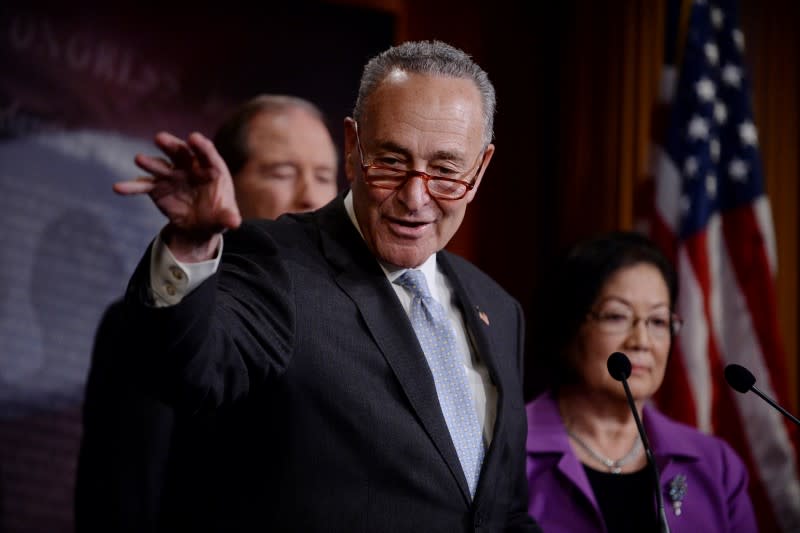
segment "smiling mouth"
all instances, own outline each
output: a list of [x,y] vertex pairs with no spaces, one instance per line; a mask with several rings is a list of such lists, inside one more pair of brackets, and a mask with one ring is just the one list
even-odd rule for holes
[[390,223],[412,228],[419,227],[427,225],[431,223],[430,221],[420,221],[401,219],[391,217],[387,217]]
[[407,220],[387,217],[390,226],[394,232],[404,236],[417,236],[425,230],[431,223],[430,221],[423,221]]
[[412,221],[396,220],[392,222],[405,226],[410,227],[418,227],[423,226],[429,224],[429,222],[425,221]]

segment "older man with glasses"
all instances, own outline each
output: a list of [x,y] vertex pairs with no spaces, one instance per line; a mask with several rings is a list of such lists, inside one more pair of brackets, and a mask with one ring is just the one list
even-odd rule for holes
[[[441,42],[414,42],[391,48],[366,64],[352,118],[345,119],[345,170],[351,188],[322,209],[306,214],[241,225],[228,171],[208,138],[193,133],[185,141],[163,132],[155,140],[171,161],[139,155],[136,162],[152,176],[116,185],[121,194],[148,193],[169,221],[133,276],[128,293],[129,338],[139,347],[134,365],[143,381],[180,407],[200,412],[235,405],[244,398],[257,398],[270,438],[241,445],[260,449],[259,462],[247,466],[252,478],[241,497],[241,512],[229,518],[224,530],[327,531],[539,531],[527,512],[524,447],[526,428],[521,386],[524,320],[518,303],[476,267],[444,250],[476,194],[494,151],[492,136],[495,94],[486,74],[463,52]],[[173,267],[191,278],[170,295],[164,288]]]

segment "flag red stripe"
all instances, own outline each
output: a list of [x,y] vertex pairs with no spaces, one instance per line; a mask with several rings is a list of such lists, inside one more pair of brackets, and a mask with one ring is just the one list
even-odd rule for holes
[[[753,209],[748,205],[725,213],[723,228],[728,253],[741,291],[746,301],[749,310],[768,309],[777,309],[777,303],[763,236],[760,231]],[[780,340],[776,314],[768,312],[751,312],[750,317],[760,345],[762,349],[762,356],[771,373],[770,382],[780,402],[785,404],[788,399],[787,382],[779,376],[785,376],[787,371],[783,349]]]
[[[748,206],[726,212],[723,227],[727,249],[737,280],[738,286],[747,304],[748,310],[777,309],[777,299],[763,235],[754,211]],[[789,398],[787,380],[783,378],[787,373],[785,353],[782,344],[777,319],[777,313],[767,312],[750,312],[749,314],[761,351],[760,356],[770,376],[756,376],[762,382],[767,379],[778,403],[786,406]],[[799,449],[800,438],[797,427],[783,417],[781,421],[794,450]],[[800,476],[800,469],[796,475]]]

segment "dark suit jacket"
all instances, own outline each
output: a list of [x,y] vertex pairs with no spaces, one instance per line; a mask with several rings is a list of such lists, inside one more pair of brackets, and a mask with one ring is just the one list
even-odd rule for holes
[[77,533],[111,531],[156,532],[157,505],[160,501],[165,465],[169,451],[171,430],[174,418],[172,409],[153,398],[146,395],[126,379],[116,364],[125,345],[121,337],[124,310],[121,302],[116,302],[107,309],[97,330],[83,404],[83,432],[79,457],[75,493],[75,521]]
[[152,533],[178,531],[205,532],[226,531],[225,524],[231,498],[222,489],[234,477],[227,474],[242,464],[230,447],[243,432],[250,433],[258,426],[244,418],[251,410],[239,408],[218,411],[208,416],[196,416],[177,410],[157,399],[132,379],[123,365],[128,344],[124,337],[124,308],[121,300],[108,308],[97,330],[83,404],[83,431],[75,487],[75,533]]
[[221,269],[175,306],[163,308],[148,307],[149,255],[144,258],[129,286],[127,301],[131,369],[179,408],[199,413],[242,402],[259,415],[252,438],[244,437],[235,444],[243,463],[225,488],[236,510],[227,517],[226,530],[387,532],[536,531],[526,512],[525,452],[526,424],[522,392],[523,320],[519,304],[483,273],[463,259],[446,252],[438,253],[439,264],[451,282],[465,319],[469,336],[499,392],[494,436],[485,458],[476,496],[473,502],[437,401],[433,378],[407,316],[383,272],[347,216],[341,196],[317,212],[249,223],[226,234]]

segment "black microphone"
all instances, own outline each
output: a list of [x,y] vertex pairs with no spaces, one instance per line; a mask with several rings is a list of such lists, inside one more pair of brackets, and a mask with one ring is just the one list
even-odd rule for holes
[[751,372],[741,365],[735,364],[728,364],[723,371],[727,382],[733,389],[741,393],[745,393],[751,390],[784,415],[800,427],[800,420],[794,416],[766,395],[755,386],[756,379]]
[[607,361],[607,367],[610,375],[616,380],[622,382],[629,406],[633,414],[640,437],[642,441],[648,463],[651,468],[655,489],[659,527],[660,533],[669,533],[670,530],[667,521],[660,481],[660,477],[648,439],[637,410],[627,380],[630,375],[632,370],[632,366],[629,359],[624,353],[618,352],[614,352],[609,357]]

